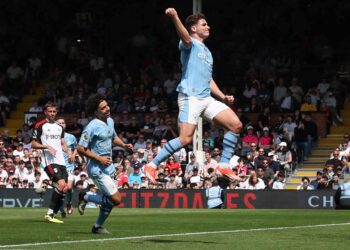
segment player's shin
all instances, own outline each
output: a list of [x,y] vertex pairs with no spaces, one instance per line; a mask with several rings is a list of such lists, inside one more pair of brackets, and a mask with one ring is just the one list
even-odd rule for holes
[[55,215],[58,212],[64,201],[65,197],[65,193],[61,191],[56,188],[55,188],[53,193],[50,205],[50,209],[52,209]]
[[220,162],[226,163],[230,163],[229,162],[234,152],[234,150],[236,146],[238,138],[239,135],[230,131],[229,131],[225,133],[223,141],[223,149],[221,158]]

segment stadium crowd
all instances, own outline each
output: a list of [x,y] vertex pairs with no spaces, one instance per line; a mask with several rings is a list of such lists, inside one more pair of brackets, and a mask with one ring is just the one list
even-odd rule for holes
[[[123,40],[119,45],[109,46],[103,30],[90,38],[84,30],[90,27],[83,27],[81,39],[73,32],[61,31],[54,41],[40,40],[43,50],[36,49],[39,53],[6,54],[4,48],[11,44],[4,44],[1,51],[0,98],[1,111],[0,126],[4,126],[7,119],[25,93],[35,93],[38,82],[45,85],[45,92],[36,100],[28,111],[38,115],[17,130],[16,137],[10,137],[4,128],[0,140],[0,187],[13,188],[36,188],[50,184],[40,161],[40,150],[31,149],[31,139],[34,125],[41,116],[42,106],[49,101],[57,103],[60,113],[67,117],[67,132],[79,138],[90,118],[85,115],[85,102],[90,94],[97,92],[106,96],[115,122],[115,130],[123,141],[134,144],[134,152],[129,152],[117,147],[113,148],[117,182],[120,188],[160,188],[164,189],[185,188],[191,189],[204,188],[207,181],[216,182],[223,188],[236,189],[284,189],[286,179],[299,164],[308,159],[312,148],[318,141],[317,123],[313,120],[313,112],[326,112],[328,129],[342,123],[340,112],[349,93],[348,54],[341,51],[348,51],[347,37],[333,41],[330,36],[321,32],[308,37],[308,32],[317,26],[307,18],[321,19],[318,14],[324,10],[321,4],[311,1],[310,6],[288,5],[279,14],[292,9],[294,14],[289,16],[275,29],[275,19],[281,18],[276,14],[264,19],[255,9],[273,13],[277,5],[262,6],[257,0],[249,4],[241,2],[237,9],[246,8],[248,13],[253,10],[263,27],[247,22],[246,29],[224,26],[207,45],[211,48],[218,63],[216,75],[224,82],[223,89],[225,93],[234,95],[236,100],[231,108],[238,114],[244,126],[236,151],[230,163],[235,175],[227,177],[215,170],[222,148],[224,130],[213,124],[203,122],[203,147],[205,159],[197,159],[190,147],[181,149],[158,166],[157,184],[149,183],[143,172],[143,165],[151,161],[166,142],[178,135],[177,121],[176,86],[181,75],[177,66],[176,35],[167,26],[166,22],[160,22],[159,30],[140,29],[131,34],[127,44]],[[299,189],[320,189],[330,187],[348,172],[349,134],[344,134],[344,143],[334,150],[324,167],[324,171],[316,173],[315,180],[303,179]],[[86,188],[92,184],[85,171],[85,159],[78,156],[74,172],[76,176],[75,187]],[[106,20],[102,17],[89,29],[96,29],[102,25],[113,26],[119,19]],[[259,113],[256,123],[249,119],[246,113]],[[156,3],[144,1],[143,5],[148,10],[155,8]],[[316,70],[311,79],[305,76],[311,68]],[[271,119],[271,112],[280,114],[277,122]],[[128,9],[123,3],[115,3],[115,7]],[[132,14],[142,16],[140,7]],[[343,1],[338,1],[332,8],[338,8]],[[40,26],[43,33],[49,33],[45,26]],[[121,26],[120,32],[131,32]],[[261,39],[253,39],[251,33]],[[296,26],[288,27],[294,21]],[[241,15],[241,20],[249,18]],[[208,18],[215,15],[209,12]],[[112,34],[110,40],[116,39]]]

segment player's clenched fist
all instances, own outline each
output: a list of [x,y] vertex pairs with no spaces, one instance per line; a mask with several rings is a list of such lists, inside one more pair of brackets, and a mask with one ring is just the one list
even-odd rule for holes
[[165,10],[165,14],[170,17],[173,17],[177,15],[177,13],[175,9],[173,8],[168,8]]

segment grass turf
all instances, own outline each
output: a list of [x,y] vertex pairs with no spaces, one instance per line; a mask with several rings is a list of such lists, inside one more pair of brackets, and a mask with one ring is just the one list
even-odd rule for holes
[[[43,219],[46,209],[2,209],[0,211],[0,248],[10,249],[10,245],[19,245],[11,249],[149,249],[260,249],[318,249],[341,248],[346,249],[350,244],[349,230],[350,224],[340,225],[331,225],[319,227],[293,228],[293,226],[301,226],[345,223],[349,222],[349,211],[323,210],[235,210],[157,209],[114,209],[105,226],[113,234],[109,235],[94,235],[90,231],[98,213],[97,209],[87,209],[84,216],[80,216],[77,211],[66,219],[64,224],[54,224],[46,223]],[[49,242],[62,242],[58,244],[46,245],[20,245],[23,244],[46,243]],[[197,232],[215,232],[217,233],[190,234]],[[181,234],[183,235],[155,236],[166,234]],[[96,241],[100,239],[108,239],[112,239],[105,241]],[[231,231],[219,233],[217,231]]]

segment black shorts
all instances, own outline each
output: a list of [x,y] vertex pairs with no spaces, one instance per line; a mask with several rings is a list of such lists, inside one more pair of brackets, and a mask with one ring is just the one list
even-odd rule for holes
[[60,165],[56,164],[50,164],[44,168],[44,170],[47,174],[52,182],[58,182],[58,181],[63,179],[64,180],[67,182],[68,178],[68,173],[65,166]]

